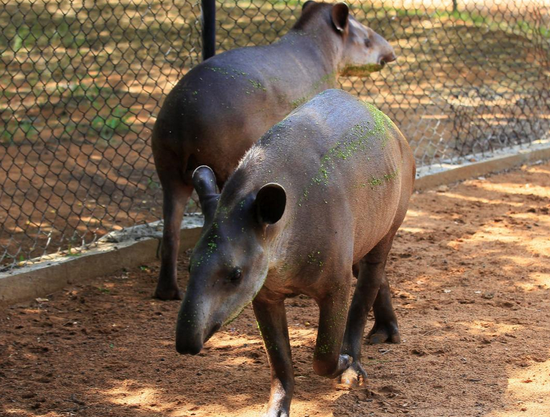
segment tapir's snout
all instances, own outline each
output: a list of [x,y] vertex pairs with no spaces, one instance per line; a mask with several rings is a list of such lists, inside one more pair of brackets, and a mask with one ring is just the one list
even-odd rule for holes
[[199,303],[198,306],[193,297],[188,297],[183,303],[178,316],[178,320],[176,328],[176,349],[178,353],[194,355],[200,353],[204,344],[220,329],[222,323],[218,320],[209,318],[211,314],[207,314],[209,303]]
[[185,300],[182,304],[178,315],[178,319],[176,327],[176,349],[178,353],[185,354],[196,355],[201,351],[205,341],[205,334],[208,329],[206,325],[208,315],[205,310],[203,302],[199,304],[188,289]]
[[392,49],[392,51],[380,57],[379,60],[378,64],[383,66],[387,63],[389,63],[395,61],[397,58],[395,54]]
[[192,332],[178,326],[176,336],[176,348],[177,352],[181,354],[186,354],[195,355],[201,352],[203,346],[221,327],[221,323],[215,323],[209,330],[205,338],[202,333],[194,334]]
[[203,342],[196,338],[188,337],[185,334],[181,335],[178,332],[176,339],[176,349],[178,353],[183,354],[195,355],[201,352],[203,346]]
[[373,44],[378,52],[378,60],[377,64],[383,67],[386,64],[395,61],[397,57],[393,48],[387,40],[377,33],[373,32],[371,36]]

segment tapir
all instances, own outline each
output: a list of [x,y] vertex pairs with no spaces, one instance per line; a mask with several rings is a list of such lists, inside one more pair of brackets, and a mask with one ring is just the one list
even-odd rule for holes
[[[216,177],[208,166],[198,166],[192,177],[205,218],[205,226],[191,257],[189,285],[178,316],[176,335],[176,350],[183,354],[197,354],[209,338],[223,325],[232,321],[251,301],[272,369],[271,394],[267,416],[288,416],[294,385],[293,371],[284,302],[285,298],[303,294],[314,299],[320,310],[318,330],[312,368],[317,374],[332,378],[340,377],[344,384],[361,383],[367,375],[360,363],[362,338],[368,312],[373,307],[375,323],[367,337],[373,342],[400,342],[397,320],[392,307],[389,284],[385,274],[386,261],[395,235],[405,216],[415,177],[414,157],[406,140],[391,120],[378,109],[340,90],[331,89],[321,93],[276,124],[248,151],[219,194],[216,188]],[[354,266],[358,270],[356,290],[349,305]]]
[[178,289],[176,271],[181,221],[186,204],[193,190],[191,175],[194,169],[203,164],[210,166],[216,174],[218,186],[222,186],[233,171],[244,154],[268,129],[297,107],[321,91],[335,86],[337,74],[364,75],[381,69],[385,63],[396,60],[392,47],[385,39],[350,16],[348,7],[343,3],[334,4],[316,3],[311,1],[304,4],[301,17],[289,32],[277,42],[269,46],[240,48],[212,57],[189,71],[168,95],[160,111],[152,133],[152,147],[156,168],[163,190],[163,213],[164,225],[160,274],[155,296],[161,299],[182,299],[182,292]]

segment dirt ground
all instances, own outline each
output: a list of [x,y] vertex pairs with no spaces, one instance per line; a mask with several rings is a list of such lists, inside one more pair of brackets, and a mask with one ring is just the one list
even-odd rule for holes
[[[364,365],[369,375],[365,385],[349,391],[338,390],[331,381],[314,375],[311,365],[318,311],[310,299],[296,298],[287,301],[287,310],[295,365],[296,391],[291,411],[293,416],[367,416],[402,415],[428,417],[472,416],[503,417],[550,415],[550,162],[415,194],[406,220],[396,240],[388,269],[403,341],[398,345],[363,346]],[[212,338],[197,357],[178,356],[174,348],[174,331],[179,302],[159,302],[151,298],[160,264],[155,263],[72,287],[40,299],[0,310],[0,416],[172,417],[209,416],[258,416],[265,408],[269,393],[269,369],[251,308]],[[185,286],[187,257],[182,257],[180,265],[181,284]]]

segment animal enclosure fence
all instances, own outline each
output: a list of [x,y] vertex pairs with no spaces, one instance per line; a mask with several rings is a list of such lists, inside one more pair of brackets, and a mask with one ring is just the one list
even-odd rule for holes
[[[9,270],[44,254],[60,251],[68,255],[78,255],[78,248],[91,243],[111,231],[161,218],[161,195],[149,145],[151,130],[165,95],[190,68],[200,62],[200,1],[190,0],[0,0],[0,269]],[[550,130],[550,24],[548,0],[497,0],[471,1],[398,0],[350,3],[353,15],[389,40],[399,59],[368,79],[349,77],[340,79],[342,87],[377,105],[393,119],[409,139],[419,166],[476,158],[489,151],[544,138]],[[217,51],[272,42],[284,35],[299,15],[302,2],[291,0],[217,1]]]

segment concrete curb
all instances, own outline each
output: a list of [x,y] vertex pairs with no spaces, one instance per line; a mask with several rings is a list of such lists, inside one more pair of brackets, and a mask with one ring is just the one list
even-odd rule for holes
[[[129,268],[155,260],[159,246],[158,232],[160,228],[159,221],[151,225],[136,226],[123,232],[111,233],[98,241],[97,246],[83,251],[77,256],[67,256],[56,254],[43,257],[39,262],[4,273],[0,273],[0,306],[12,304],[47,295],[64,287],[79,282],[83,282],[99,276],[115,273],[125,268]],[[180,253],[195,246],[202,229],[202,218],[198,216],[185,216],[181,232]]]
[[[417,178],[415,182],[415,190],[419,191],[472,178],[502,171],[526,164],[537,162],[537,161],[550,159],[550,140],[542,140],[534,142],[529,148],[517,146],[503,150],[494,152],[492,157],[484,159],[480,161],[457,164],[445,163],[435,166],[420,168],[417,173]],[[465,160],[473,159],[473,157],[464,157]]]
[[[51,255],[43,258],[35,264],[0,274],[0,306],[12,304],[47,295],[73,283],[86,281],[99,276],[115,273],[124,268],[129,268],[155,260],[162,231],[160,221],[127,229],[121,232],[113,232],[99,240],[96,247],[84,251],[78,256]],[[528,148],[515,147],[504,151],[496,152],[493,157],[477,162],[471,162],[458,165],[449,163],[418,169],[415,190],[422,190],[500,171],[536,161],[550,159],[550,140],[536,142]],[[180,248],[181,252],[195,246],[202,229],[202,218],[198,216],[186,216],[183,223]]]

